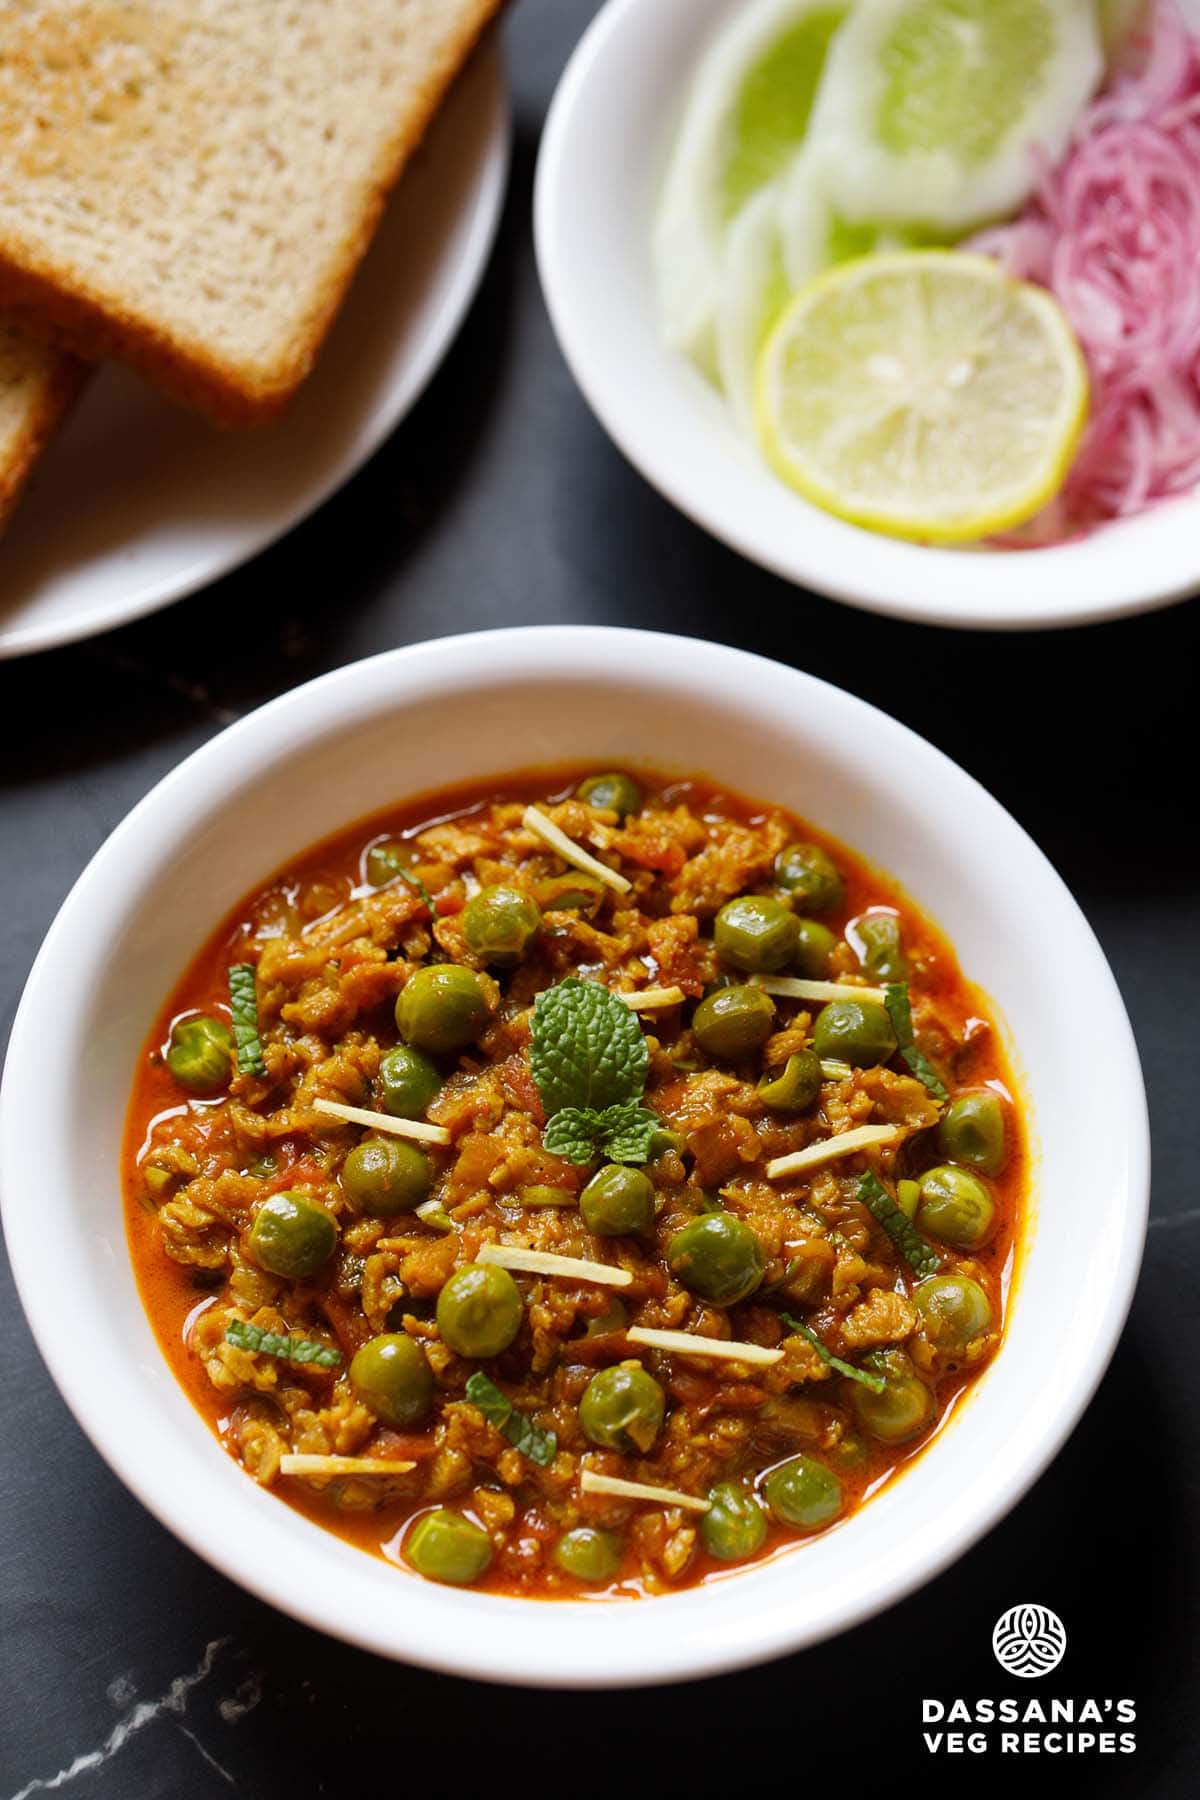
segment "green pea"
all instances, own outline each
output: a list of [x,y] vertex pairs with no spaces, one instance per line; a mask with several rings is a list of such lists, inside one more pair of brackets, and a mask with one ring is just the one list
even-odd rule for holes
[[145,1164],[142,1168],[143,1179],[150,1198],[155,1201],[162,1200],[177,1178],[173,1172],[151,1164]]
[[733,985],[719,988],[700,1001],[692,1016],[692,1030],[697,1042],[707,1055],[740,1061],[759,1049],[772,1030],[775,1012],[774,1002],[762,989],[749,986]]
[[890,1019],[884,1008],[875,1003],[849,998],[830,1002],[818,1015],[813,1032],[813,1049],[820,1060],[842,1061],[854,1067],[870,1067],[886,1062],[896,1051],[897,1043]]
[[835,863],[825,850],[816,845],[803,843],[786,846],[777,856],[775,866],[775,880],[778,886],[793,896],[796,904],[808,913],[825,914],[840,910],[844,903],[846,891],[845,882]]
[[347,1201],[356,1213],[385,1219],[412,1210],[428,1197],[434,1180],[434,1171],[429,1156],[417,1146],[392,1137],[366,1139],[348,1153],[341,1170],[341,1185]]
[[233,1032],[225,1022],[207,1014],[180,1021],[173,1027],[166,1057],[167,1066],[174,1077],[182,1086],[197,1094],[211,1094],[226,1086],[233,1073],[236,1048]]
[[777,973],[791,961],[798,937],[798,921],[789,907],[771,896],[746,896],[728,901],[717,914],[714,924],[714,943],[718,955],[723,962],[744,972]]
[[703,1214],[724,1213],[728,1210],[718,1190],[711,1188],[688,1188],[683,1197],[692,1209]]
[[840,1480],[825,1464],[801,1454],[778,1466],[769,1473],[764,1484],[764,1495],[772,1511],[781,1522],[798,1529],[816,1530],[834,1521],[843,1511],[844,1499]]
[[789,1057],[782,1071],[773,1076],[765,1076],[757,1083],[757,1093],[763,1104],[770,1110],[785,1113],[798,1113],[808,1110],[818,1097],[822,1081],[822,1074],[819,1057],[812,1050],[805,1050]]
[[710,1510],[702,1516],[700,1527],[702,1541],[711,1555],[722,1561],[740,1561],[754,1555],[764,1542],[767,1531],[767,1520],[762,1507],[754,1493],[741,1482],[727,1481],[714,1486],[709,1492]]
[[398,1045],[381,1059],[378,1080],[384,1108],[391,1116],[417,1119],[424,1117],[428,1107],[442,1087],[441,1074],[436,1066],[427,1056],[407,1045]]
[[979,1248],[987,1239],[993,1228],[995,1208],[991,1194],[981,1177],[971,1171],[947,1163],[930,1170],[921,1177],[916,1223],[921,1231],[959,1249],[972,1250]]
[[937,1350],[947,1352],[961,1351],[975,1338],[992,1330],[992,1309],[985,1290],[972,1278],[959,1274],[935,1276],[921,1283],[912,1297],[922,1319],[926,1334]]
[[654,1221],[654,1189],[650,1180],[640,1169],[614,1164],[600,1169],[586,1185],[580,1197],[580,1208],[584,1223],[589,1231],[599,1236],[616,1236],[647,1231]]
[[597,1527],[581,1526],[568,1531],[558,1541],[552,1554],[559,1569],[578,1580],[593,1584],[610,1582],[620,1567],[624,1552],[623,1540],[617,1533]]
[[365,865],[366,880],[372,887],[382,887],[411,870],[418,858],[417,846],[400,839],[383,839],[371,846],[367,853]]
[[624,1330],[628,1321],[627,1311],[624,1304],[614,1296],[606,1302],[605,1311],[600,1315],[589,1320],[585,1333],[587,1337],[601,1336]]
[[303,1191],[295,1190],[273,1194],[258,1207],[249,1234],[249,1249],[255,1261],[266,1270],[287,1279],[303,1280],[315,1276],[332,1254],[338,1240],[338,1227],[329,1212]]
[[571,1206],[577,1203],[578,1195],[574,1189],[544,1184],[530,1184],[520,1188],[517,1192],[516,1197],[518,1204],[530,1208]]
[[828,1453],[833,1461],[844,1470],[851,1471],[861,1468],[867,1460],[869,1453],[867,1444],[858,1432],[845,1429],[839,1439],[830,1449]]
[[968,1165],[986,1175],[995,1177],[1002,1170],[1007,1156],[1006,1129],[1004,1107],[998,1096],[986,1090],[958,1095],[946,1108],[937,1132],[938,1147],[949,1161]]
[[687,1151],[687,1139],[683,1133],[668,1127],[660,1127],[651,1137],[648,1149],[648,1160],[652,1162],[669,1151],[681,1156]]
[[351,1384],[358,1398],[386,1424],[400,1430],[422,1423],[432,1410],[434,1395],[434,1379],[421,1345],[403,1333],[389,1333],[376,1336],[360,1347],[351,1361],[349,1372]]
[[478,1579],[488,1568],[492,1559],[492,1543],[486,1531],[459,1513],[445,1508],[440,1508],[419,1518],[408,1532],[403,1545],[404,1557],[416,1571],[427,1579],[457,1585],[468,1585]]
[[520,1329],[525,1308],[520,1292],[509,1271],[492,1264],[468,1263],[452,1274],[440,1291],[436,1311],[437,1324],[444,1342],[459,1355],[475,1358],[490,1358],[498,1355],[514,1341]]
[[543,911],[578,911],[591,919],[598,912],[608,891],[598,878],[583,873],[549,878],[536,886],[536,899]]
[[896,1194],[897,1202],[901,1210],[910,1221],[914,1220],[920,1197],[920,1182],[909,1179],[901,1178],[896,1185]]
[[513,888],[501,885],[484,887],[466,903],[462,916],[463,935],[468,946],[484,962],[503,967],[510,967],[521,961],[541,926],[541,911],[533,899]]
[[824,979],[828,976],[830,960],[838,941],[836,935],[822,923],[813,919],[798,917],[796,921],[797,933],[796,942],[792,957],[792,964],[801,977],[816,980]]
[[870,1372],[882,1375],[886,1381],[882,1393],[876,1393],[860,1384],[855,1384],[853,1404],[859,1426],[871,1436],[888,1444],[902,1443],[916,1436],[927,1425],[933,1410],[933,1395],[916,1375],[909,1357],[898,1349],[874,1354],[864,1361]]
[[485,992],[479,976],[465,967],[448,963],[419,968],[408,981],[397,998],[395,1012],[397,1026],[406,1043],[428,1052],[443,1053],[461,1049],[476,1039],[487,1023],[490,1015]]
[[594,1445],[628,1454],[648,1454],[661,1429],[665,1408],[665,1395],[659,1384],[637,1362],[625,1362],[602,1370],[593,1377],[584,1392],[579,1405],[579,1421],[586,1437]]
[[642,795],[638,784],[626,773],[615,771],[594,775],[581,782],[576,791],[577,797],[587,804],[600,810],[615,812],[621,820],[641,809]]
[[906,980],[910,971],[909,961],[902,948],[900,919],[893,912],[880,912],[865,914],[857,920],[855,929],[858,941],[860,961],[864,971],[886,982],[898,982]]
[[671,1238],[666,1255],[672,1272],[690,1291],[721,1306],[731,1306],[748,1297],[762,1283],[765,1261],[760,1241],[748,1225],[727,1212],[711,1212],[692,1221]]

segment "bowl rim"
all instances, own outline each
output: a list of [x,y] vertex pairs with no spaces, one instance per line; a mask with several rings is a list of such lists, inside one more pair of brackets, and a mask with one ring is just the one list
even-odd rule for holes
[[[1195,551],[1200,489],[1078,540],[1034,550],[919,545],[873,532],[824,513],[787,488],[735,429],[722,400],[685,358],[661,343],[654,319],[638,314],[657,345],[630,373],[621,279],[612,280],[622,253],[612,251],[613,230],[629,232],[631,219],[645,225],[647,267],[649,227],[644,208],[625,186],[619,226],[588,230],[617,159],[605,154],[604,132],[628,131],[631,83],[610,73],[646,63],[679,16],[686,16],[699,48],[712,10],[735,0],[606,0],[581,37],[557,85],[543,131],[535,175],[534,218],[535,251],[544,298],[563,357],[592,412],[623,455],[676,509],[719,540],[782,579],[864,610],[926,624],[977,630],[1057,629],[1128,617],[1180,602],[1200,590],[1200,561]],[[610,329],[593,331],[585,314],[602,294]],[[607,109],[596,97],[611,78],[615,98]]]
[[[451,1673],[517,1685],[595,1688],[699,1678],[754,1664],[820,1641],[882,1611],[939,1573],[994,1526],[1042,1473],[1075,1426],[1108,1365],[1129,1309],[1140,1265],[1149,1201],[1149,1134],[1144,1089],[1133,1034],[1114,978],[1089,924],[1039,847],[979,783],[928,742],[855,695],[768,659],[707,641],[605,626],[534,626],[482,632],[406,646],[339,668],[278,697],[220,732],[157,783],[99,848],[64,900],[33,965],[14,1022],[0,1090],[0,1211],[18,1292],[43,1360],[77,1422],[115,1473],[158,1520],[221,1573],[307,1625],[379,1654]],[[440,687],[502,687],[508,679],[579,680],[640,678],[666,691],[702,697],[715,678],[783,682],[799,702],[832,704],[903,752],[916,776],[935,776],[986,816],[990,837],[1023,844],[1027,871],[1037,869],[1062,918],[1072,918],[1108,1033],[1105,1062],[1126,1101],[1118,1134],[1130,1203],[1106,1232],[1111,1267],[1087,1345],[1074,1347],[1069,1379],[1056,1385],[1052,1410],[1019,1459],[987,1471],[985,1496],[920,1553],[859,1594],[829,1602],[815,1621],[766,1598],[765,1571],[779,1582],[779,1560],[717,1584],[747,1596],[735,1619],[718,1626],[705,1618],[705,1587],[654,1599],[652,1612],[666,1630],[621,1632],[626,1607],[574,1601],[537,1602],[451,1590],[415,1581],[385,1621],[355,1612],[353,1587],[363,1589],[377,1562],[263,1493],[221,1453],[201,1421],[202,1443],[228,1468],[230,1506],[270,1549],[265,1569],[239,1535],[179,1494],[178,1483],[131,1440],[60,1333],[64,1287],[46,1280],[39,1211],[18,1204],[37,1173],[33,1134],[27,1128],[65,1055],[42,1025],[61,990],[62,951],[91,937],[95,957],[114,936],[93,923],[97,908],[127,917],[135,901],[138,873],[124,868],[127,849],[141,842],[143,860],[165,860],[158,829],[238,793],[268,753],[326,740],[352,725],[366,703],[394,708]],[[287,1537],[310,1544],[330,1578],[315,1599],[293,1591]],[[566,1652],[563,1632],[528,1630],[547,1610],[578,1623]],[[86,1295],[95,1278],[76,1270],[75,1289]]]

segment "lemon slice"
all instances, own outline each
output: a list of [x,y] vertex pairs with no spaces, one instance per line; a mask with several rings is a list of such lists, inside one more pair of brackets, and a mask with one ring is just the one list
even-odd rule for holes
[[921,221],[942,231],[960,231],[1020,207],[1037,180],[1037,152],[1053,163],[1065,152],[1074,122],[1105,71],[1094,0],[865,0],[849,16],[831,46],[810,126],[810,140],[835,208],[851,220]]
[[1080,349],[1064,313],[1045,290],[1010,279],[991,258],[934,249],[872,255],[824,272],[795,297],[766,341],[758,363],[755,399],[756,422],[762,446],[775,469],[806,498],[843,518],[896,536],[945,543],[976,539],[1024,522],[1054,496],[1068,471],[1088,410],[1088,377]]
[[660,311],[666,339],[711,369],[716,366],[715,323],[724,266],[724,250],[730,227],[750,201],[781,175],[804,140],[830,43],[846,15],[848,0],[751,0],[712,41],[695,74],[664,182],[653,231],[653,252]]

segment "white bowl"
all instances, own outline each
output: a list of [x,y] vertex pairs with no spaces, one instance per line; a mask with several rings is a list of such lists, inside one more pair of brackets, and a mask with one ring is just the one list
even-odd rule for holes
[[1149,610],[1182,597],[1200,587],[1200,498],[1191,495],[1067,545],[1033,551],[932,548],[901,542],[847,524],[809,505],[775,476],[737,429],[720,395],[683,356],[666,348],[658,331],[649,249],[653,209],[688,80],[703,43],[738,9],[739,0],[609,0],[580,41],[555,94],[541,146],[535,200],[537,254],[545,297],[563,352],[591,408],[628,459],[681,511],[743,554],[789,580],[870,610],[937,624],[982,628],[1046,627],[1077,624]]
[[[43,1355],[69,1406],[114,1470],[159,1519],[224,1573],[297,1618],[373,1651],[465,1675],[550,1685],[617,1685],[710,1674],[808,1645],[876,1612],[940,1570],[1001,1517],[1045,1467],[1081,1414],[1115,1346],[1137,1275],[1148,1201],[1147,1123],[1139,1065],[1121,1000],[1099,947],[1068,891],[1030,839],[984,790],[931,746],[858,699],[790,669],[711,643],[615,630],[549,626],[439,640],[355,664],[299,688],[224,731],[160,783],[103,845],[65,902],[36,961],[14,1026],[0,1101],[0,1183],[5,1231],[20,1294]],[[118,1169],[123,1117],[143,1037],[163,998],[225,911],[285,861],[334,830],[421,789],[566,759],[636,762],[701,773],[799,811],[896,876],[955,942],[965,970],[993,996],[1026,1089],[1036,1150],[1036,1214],[1004,1348],[946,1429],[909,1470],[843,1526],[771,1563],[674,1596],[630,1603],[533,1602],[435,1587],[354,1549],[256,1486],[219,1447],[166,1366],[140,1303],[127,1252]]]

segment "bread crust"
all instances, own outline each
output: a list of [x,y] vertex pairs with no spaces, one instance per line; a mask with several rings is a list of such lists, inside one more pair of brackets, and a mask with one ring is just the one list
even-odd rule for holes
[[21,429],[10,436],[0,453],[0,532],[4,529],[44,448],[76,400],[92,371],[87,364],[71,356],[60,355],[41,383]]
[[[311,368],[374,235],[388,197],[424,137],[447,92],[504,0],[468,0],[457,32],[428,70],[416,98],[396,132],[385,142],[361,191],[357,214],[348,217],[338,259],[317,286],[302,323],[281,346],[273,367],[255,373],[187,341],[168,325],[141,312],[134,298],[118,301],[82,279],[78,271],[56,265],[0,230],[0,308],[34,337],[60,347],[89,363],[111,358],[130,365],[169,396],[202,413],[219,426],[240,427],[268,424],[281,417]],[[0,508],[5,490],[0,482]]]

